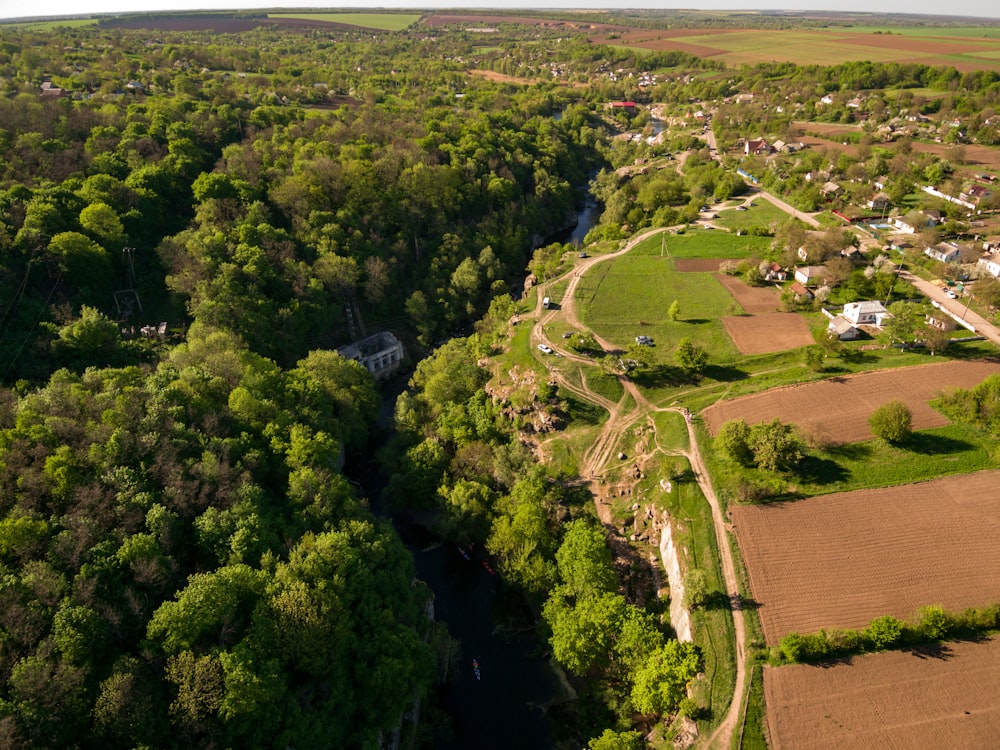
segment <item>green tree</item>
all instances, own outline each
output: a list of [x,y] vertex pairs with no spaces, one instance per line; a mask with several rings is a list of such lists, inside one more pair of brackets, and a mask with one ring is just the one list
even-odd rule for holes
[[748,445],[753,454],[755,464],[760,468],[770,471],[783,471],[793,469],[803,456],[804,446],[791,425],[786,425],[776,419],[769,423],[761,423],[750,428],[748,439]]
[[875,436],[891,444],[898,444],[904,442],[912,433],[912,412],[906,404],[899,400],[893,400],[884,404],[873,411],[868,420],[869,427]]
[[740,419],[728,420],[721,426],[715,440],[716,447],[729,459],[743,466],[749,466],[753,464],[753,452],[750,447],[750,428],[744,420]]
[[667,316],[670,321],[675,321],[678,319],[680,312],[680,305],[678,300],[674,300],[669,306],[667,312]]
[[637,731],[616,732],[610,729],[605,729],[599,737],[593,738],[588,742],[588,746],[589,750],[642,750],[644,744],[641,733]]
[[583,519],[577,519],[566,526],[563,540],[556,554],[557,570],[564,585],[576,598],[615,591],[616,583],[611,554],[604,532],[601,528]]
[[684,370],[693,373],[699,373],[703,371],[707,364],[708,358],[707,352],[693,343],[686,337],[681,339],[678,343],[674,353],[677,364]]
[[887,649],[897,644],[903,634],[903,623],[893,616],[887,615],[871,620],[865,631],[865,636],[877,651]]
[[915,303],[900,301],[889,306],[888,311],[890,316],[883,323],[882,337],[891,345],[906,346],[914,341],[918,325],[923,319],[920,306]]
[[698,674],[702,667],[702,658],[696,645],[675,640],[671,640],[648,656],[648,660],[634,673],[634,684],[631,697],[635,709],[642,714],[653,714],[664,715],[674,711],[686,695],[687,684]]

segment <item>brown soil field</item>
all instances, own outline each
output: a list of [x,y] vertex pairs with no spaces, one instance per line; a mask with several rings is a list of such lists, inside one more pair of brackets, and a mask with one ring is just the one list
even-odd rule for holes
[[738,261],[738,259],[702,258],[679,258],[674,260],[675,270],[679,272],[718,272],[721,264],[733,261]]
[[529,85],[538,81],[536,79],[532,79],[504,74],[490,70],[480,69],[468,69],[467,73],[484,78],[488,80],[505,83],[510,83],[522,85]]
[[764,692],[771,750],[881,750],[885,748],[991,750],[1000,747],[1000,637],[983,641],[946,643],[933,650],[878,653],[856,658],[849,663],[820,667],[800,665],[764,669]]
[[946,361],[941,363],[873,372],[784,387],[716,403],[704,410],[702,415],[710,432],[714,435],[722,424],[732,419],[744,419],[749,425],[780,418],[783,422],[796,424],[802,433],[813,438],[832,443],[854,442],[873,438],[866,421],[874,410],[892,399],[901,399],[912,409],[914,430],[947,425],[947,419],[927,404],[941,390],[955,387],[970,388],[1000,369],[1000,361]]
[[[857,157],[857,146],[852,144],[845,145],[837,139],[838,135],[861,132],[860,126],[856,126],[828,123],[795,121],[793,125],[797,138],[810,147],[819,149],[830,148],[838,153],[845,152]],[[961,144],[965,154],[965,164],[969,166],[984,166],[1000,170],[1000,149],[976,144]],[[915,140],[912,144],[913,151],[924,153],[931,153],[943,158],[948,158],[950,145],[942,143],[928,143]],[[805,136],[806,132],[815,133],[823,137]]]
[[826,495],[796,502],[732,507],[730,511],[767,642],[774,645],[789,632],[809,633],[820,629],[865,627],[872,618],[888,614],[906,620],[923,605],[936,604],[953,611],[1000,602],[1000,568],[998,564],[998,540],[1000,536],[1000,471],[985,471],[915,484]]
[[750,314],[775,312],[780,309],[780,295],[776,288],[770,287],[753,287],[748,285],[740,279],[729,275],[720,273],[715,275],[719,282],[733,297],[746,313]]
[[155,18],[131,18],[113,19],[103,23],[104,27],[135,29],[152,29],[166,31],[189,31],[212,30],[218,33],[238,33],[264,26],[277,26],[290,29],[299,29],[305,31],[321,28],[356,31],[364,27],[316,19],[296,19],[290,18],[272,19],[264,17],[254,18],[244,18],[221,16],[207,16],[198,14],[190,16]]
[[731,339],[742,354],[749,355],[785,351],[813,344],[814,339],[804,319],[796,313],[771,312],[746,316],[728,316],[722,318],[722,322]]
[[929,55],[952,55],[967,54],[975,51],[974,47],[981,46],[988,50],[996,48],[996,40],[969,38],[941,38],[889,35],[856,34],[854,35],[838,35],[836,39],[838,43],[853,44],[861,47],[910,51],[916,56],[922,56],[924,60]]

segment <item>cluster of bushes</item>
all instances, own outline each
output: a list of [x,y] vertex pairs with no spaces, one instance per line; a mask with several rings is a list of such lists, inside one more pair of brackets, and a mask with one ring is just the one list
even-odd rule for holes
[[781,658],[790,662],[801,663],[817,662],[859,654],[941,641],[950,638],[1000,630],[1000,603],[983,608],[970,608],[957,613],[951,613],[936,605],[924,606],[918,612],[913,623],[907,623],[889,615],[874,618],[865,629],[823,630],[810,634],[790,633],[781,639],[778,648]]

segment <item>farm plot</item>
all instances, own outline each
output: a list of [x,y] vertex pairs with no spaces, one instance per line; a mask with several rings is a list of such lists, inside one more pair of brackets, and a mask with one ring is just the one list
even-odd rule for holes
[[772,313],[780,309],[780,295],[774,287],[753,287],[748,285],[739,278],[720,273],[716,277],[722,286],[726,288],[740,306],[749,314],[766,313]]
[[993,470],[886,488],[832,494],[794,503],[734,507],[730,510],[768,644],[775,644],[788,632],[814,632],[822,628],[860,628],[877,616],[889,614],[901,619],[910,617],[922,605],[937,604],[953,611],[1000,601],[1000,568],[997,563],[997,540],[1000,536],[1000,471]]
[[791,350],[814,343],[813,337],[804,319],[796,313],[771,312],[749,316],[729,316],[722,318],[724,328],[742,354],[751,355]]
[[872,654],[854,659],[849,663],[823,668],[797,664],[764,671],[764,689],[771,746],[776,750],[820,750],[902,748],[913,750],[952,747],[984,750],[1000,747],[1000,637],[983,642],[944,643],[936,653],[898,652]]
[[872,411],[891,400],[900,399],[912,409],[914,430],[945,426],[949,420],[928,405],[940,390],[955,387],[970,388],[1000,369],[1000,363],[993,361],[947,361],[941,363],[867,373],[775,389],[714,404],[703,411],[702,415],[710,432],[714,435],[722,424],[732,419],[744,419],[749,425],[780,418],[783,422],[796,424],[805,435],[830,443],[842,443],[862,441],[873,437],[867,422]]
[[733,262],[738,262],[739,259],[696,258],[679,258],[674,261],[675,270],[679,272],[718,272],[722,263]]

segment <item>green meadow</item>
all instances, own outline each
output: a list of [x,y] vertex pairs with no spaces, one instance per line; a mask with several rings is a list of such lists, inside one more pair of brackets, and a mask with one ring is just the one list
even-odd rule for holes
[[422,16],[418,14],[386,13],[272,13],[267,16],[273,18],[301,19],[351,25],[363,28],[375,29],[387,31],[401,31],[419,21]]

